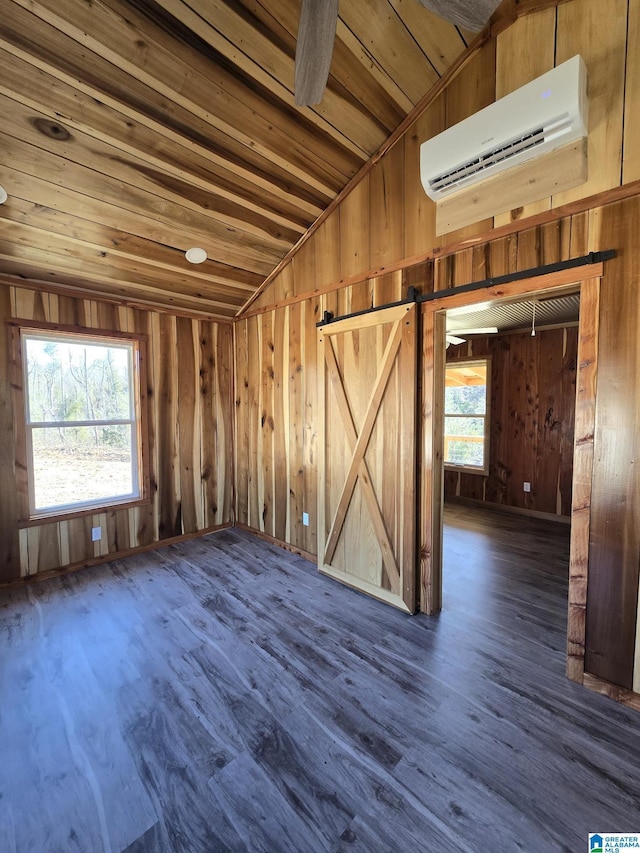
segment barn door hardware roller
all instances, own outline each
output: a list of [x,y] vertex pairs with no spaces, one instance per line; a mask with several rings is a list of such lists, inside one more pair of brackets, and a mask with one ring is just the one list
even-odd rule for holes
[[395,302],[369,308],[336,317],[329,311],[323,312],[323,319],[315,325],[319,328],[337,321],[369,314],[399,306],[416,303],[419,299],[419,294],[417,290],[414,286],[409,286],[407,293],[407,298]]

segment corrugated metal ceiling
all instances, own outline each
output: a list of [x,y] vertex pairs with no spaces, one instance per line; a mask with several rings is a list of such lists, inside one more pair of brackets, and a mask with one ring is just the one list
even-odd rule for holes
[[477,328],[496,327],[501,332],[532,327],[534,303],[536,327],[577,322],[579,317],[579,294],[573,294],[534,300],[506,303],[483,304],[480,310],[461,309],[454,309],[447,312],[447,331],[455,333]]

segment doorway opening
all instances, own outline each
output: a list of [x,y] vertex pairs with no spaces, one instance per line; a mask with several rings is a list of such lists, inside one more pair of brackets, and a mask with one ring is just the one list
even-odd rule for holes
[[457,498],[512,512],[567,522],[571,514],[575,397],[580,301],[579,291],[560,294],[541,294],[525,300],[469,306],[446,311],[446,335],[443,449],[445,501]]
[[446,311],[446,340],[443,418],[443,605],[464,615],[464,622],[489,618],[507,632],[517,626],[520,634],[541,646],[541,659],[556,657],[555,664],[563,666],[568,588],[575,401],[580,300],[579,291],[556,294],[541,294],[522,300],[466,306]]
[[[437,613],[442,607],[442,543],[445,483],[444,446],[447,311],[462,308],[472,314],[472,307],[482,303],[500,306],[558,296],[580,295],[580,310],[577,331],[576,394],[573,439],[569,573],[569,613],[567,635],[567,673],[570,678],[581,683],[584,675],[584,640],[589,548],[591,481],[594,445],[598,338],[599,295],[602,265],[598,263],[581,270],[564,270],[476,290],[464,289],[457,293],[451,291],[441,297],[435,296],[424,305],[423,389],[422,498],[424,524],[421,544],[422,570],[421,577],[422,609],[428,613]],[[535,495],[534,491],[524,493],[524,482],[534,483],[520,471],[518,478],[523,495]],[[556,495],[556,507],[569,498]],[[522,393],[531,394],[524,379]],[[513,537],[508,538],[508,546],[513,550]],[[459,336],[464,337],[459,327]]]

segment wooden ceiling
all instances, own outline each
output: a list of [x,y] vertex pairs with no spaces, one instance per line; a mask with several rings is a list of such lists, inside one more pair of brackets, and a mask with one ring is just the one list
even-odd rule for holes
[[[0,208],[0,282],[23,281],[189,313],[231,318],[313,222],[458,57],[471,37],[432,14],[413,0],[342,0],[328,90],[320,106],[300,110],[293,105],[295,38],[301,0],[2,0],[0,99],[2,117],[0,181],[10,196]],[[185,249],[203,246],[210,259],[197,267],[184,260]]]

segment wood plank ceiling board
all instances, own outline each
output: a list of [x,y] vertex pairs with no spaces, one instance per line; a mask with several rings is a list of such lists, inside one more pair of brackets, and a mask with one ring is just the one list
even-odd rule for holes
[[[464,33],[412,0],[353,0],[341,3],[334,52],[326,92],[320,105],[298,109],[294,100],[294,62],[300,5],[298,0],[5,0],[0,44],[3,72],[0,81],[0,108],[2,112],[0,182],[10,197],[0,208],[0,277],[39,289],[50,288],[185,314],[229,318],[239,309],[337,196],[467,48]],[[188,265],[183,253],[192,246],[204,247],[209,259],[199,266]]]

